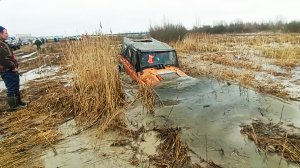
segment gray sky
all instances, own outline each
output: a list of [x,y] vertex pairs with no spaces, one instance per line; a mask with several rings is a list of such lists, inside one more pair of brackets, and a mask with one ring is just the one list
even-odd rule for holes
[[283,21],[300,20],[300,0],[0,0],[0,24],[8,29],[10,34],[29,33],[33,35],[68,35],[81,34],[85,32],[91,33],[98,29],[101,21],[104,33],[109,33],[111,28],[113,33],[143,31],[147,31],[150,25],[162,24],[165,19],[171,23],[181,23],[188,28],[192,28],[193,25],[214,24],[220,21],[232,22],[237,20],[248,21],[273,21],[280,18],[285,20]]

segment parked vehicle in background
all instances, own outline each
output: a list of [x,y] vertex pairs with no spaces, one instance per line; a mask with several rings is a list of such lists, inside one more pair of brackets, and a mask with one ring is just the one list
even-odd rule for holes
[[54,37],[54,42],[59,42],[63,39],[59,37]]
[[30,45],[31,43],[31,41],[27,39],[25,39],[21,41],[21,45]]
[[14,50],[20,49],[21,45],[21,44],[20,40],[19,40],[14,37],[9,37],[6,41],[10,47]]
[[71,36],[67,38],[68,40],[72,41],[76,41],[81,40],[81,37],[79,36]]

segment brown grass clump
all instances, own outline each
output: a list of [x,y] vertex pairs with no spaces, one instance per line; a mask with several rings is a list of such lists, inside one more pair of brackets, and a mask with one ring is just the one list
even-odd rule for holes
[[299,61],[300,60],[292,59],[278,59],[274,61],[273,60],[273,64],[284,68],[290,70],[296,67]]
[[189,156],[188,155],[189,149],[187,145],[188,144],[183,143],[179,134],[180,130],[180,128],[170,128],[168,129],[160,129],[154,130],[160,132],[159,137],[162,141],[162,143],[158,146],[159,150],[159,155],[157,156],[152,157],[151,159],[156,166],[161,167],[186,167],[190,164],[191,160]]
[[295,33],[286,33],[282,34],[279,34],[275,35],[275,36],[272,40],[277,43],[285,43],[296,44],[300,44],[300,38],[299,34]]
[[300,62],[300,48],[298,47],[281,47],[275,48],[261,47],[257,47],[257,49],[261,51],[263,55],[264,56],[268,58],[274,59],[274,61],[273,61],[275,65],[281,66],[281,67],[290,69],[296,67]]
[[272,81],[268,82],[261,82],[255,79],[255,75],[250,71],[234,71],[226,68],[206,67],[189,67],[188,63],[183,63],[183,67],[185,67],[184,71],[189,73],[187,74],[193,76],[201,75],[216,79],[222,81],[227,81],[239,84],[245,87],[257,89],[259,92],[276,96],[283,99],[288,99],[290,98],[289,94],[285,91],[284,90],[283,86],[279,84],[274,84]]
[[211,54],[213,55],[209,55],[201,56],[199,60],[210,61],[214,63],[229,66],[241,68],[252,70],[259,71],[262,69],[262,66],[257,64],[254,64],[245,60],[242,60],[244,58],[240,58],[242,59],[240,60],[235,60],[233,55],[217,54]]
[[191,53],[189,52],[217,52],[222,50],[222,48],[218,43],[218,38],[215,38],[217,37],[211,35],[195,34],[190,34],[186,36],[184,40],[175,42],[175,43],[170,44],[178,51],[181,52]]
[[300,136],[298,135],[294,135],[289,133],[283,128],[280,125],[272,123],[264,123],[261,121],[255,121],[250,125],[248,125],[242,126],[241,133],[247,135],[247,137],[251,140],[253,140],[255,144],[266,152],[274,152],[279,154],[285,158],[289,161],[294,162],[298,164],[300,164]]
[[52,148],[54,153],[56,153],[54,146],[55,143],[60,140],[60,134],[56,128],[65,121],[68,116],[72,116],[72,111],[70,107],[73,105],[71,97],[67,88],[63,87],[63,83],[51,81],[45,81],[39,83],[35,82],[29,83],[31,87],[27,90],[26,90],[29,100],[33,100],[28,108],[17,111],[8,115],[3,115],[0,119],[0,132],[2,136],[0,143],[0,167],[18,167],[25,164],[34,165],[34,160],[42,154],[43,149],[48,148]]
[[23,45],[25,46],[21,46],[21,49],[17,51],[23,52],[24,54],[23,55],[29,54],[36,51],[36,47],[33,45]]
[[289,47],[285,48],[262,48],[260,49],[263,53],[264,56],[269,58],[282,59],[291,59],[300,58],[300,53],[298,48],[294,48]]
[[244,72],[238,73],[228,70],[223,70],[225,71],[220,71],[220,72],[217,77],[217,79],[220,79],[224,81],[230,79],[230,80],[239,82],[241,85],[245,86],[250,85],[255,81],[254,79],[254,75],[252,73],[248,72]]
[[147,84],[140,83],[139,86],[139,90],[138,97],[140,97],[142,101],[143,107],[145,107],[149,113],[153,113],[155,110],[156,98],[156,94],[153,88],[149,86],[145,85]]
[[241,85],[246,86],[244,85],[249,85],[253,86],[256,80],[255,81],[255,77],[251,71],[234,71],[225,67],[220,68],[216,67],[209,66],[207,67],[189,67],[188,63],[183,63],[183,67],[185,68],[185,72],[189,73],[187,74],[193,76],[197,75],[201,75],[214,78],[218,80],[225,81],[230,81],[241,84]]
[[42,53],[45,54],[61,54],[63,52],[64,46],[67,44],[64,42],[58,43],[54,43],[53,42],[49,43],[46,43],[42,49]]
[[253,84],[255,88],[257,88],[259,92],[268,94],[273,95],[280,98],[286,99],[290,98],[289,94],[285,91],[283,90],[283,86],[279,84],[268,83],[267,85],[257,84],[253,83],[255,84]]
[[73,79],[74,83],[73,90],[73,95],[75,115],[77,120],[80,125],[86,128],[99,124],[104,131],[108,127],[115,121],[123,121],[123,112],[121,108],[124,104],[124,92],[123,92],[119,75],[117,63],[117,51],[114,47],[113,43],[109,38],[99,34],[97,37],[87,37],[80,41],[71,43],[66,47],[66,61],[69,66],[70,64],[70,70],[74,75]]
[[[153,131],[157,131],[159,133],[159,137],[162,142],[158,147],[158,155],[150,156],[149,157],[151,162],[158,167],[165,168],[179,168],[183,167],[192,168],[201,168],[201,166],[195,163],[192,163],[191,158],[189,155],[190,151],[191,151],[186,143],[183,142],[180,136],[181,128],[176,127],[178,128],[154,128]],[[208,168],[222,168],[211,161],[204,161],[204,160],[200,158],[200,162],[205,162],[207,163],[205,167]]]
[[246,41],[248,45],[249,44],[255,46],[259,46],[272,43],[278,43],[282,44],[283,43],[296,44],[300,44],[300,38],[299,34],[295,33],[280,33],[278,34],[258,34],[251,37],[251,36],[248,37]]

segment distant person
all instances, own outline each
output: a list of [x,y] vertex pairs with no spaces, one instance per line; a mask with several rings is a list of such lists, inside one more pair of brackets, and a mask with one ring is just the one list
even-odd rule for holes
[[41,47],[43,43],[40,39],[36,39],[34,43],[36,45],[38,53],[39,52],[41,51]]
[[47,43],[46,42],[46,39],[45,38],[41,38],[42,45],[43,44]]
[[54,42],[59,42],[59,38],[55,37],[54,40]]
[[7,89],[7,102],[10,108],[9,111],[13,111],[19,108],[26,107],[27,103],[23,102],[21,99],[20,88],[20,84],[19,86],[20,80],[18,70],[18,63],[13,52],[9,46],[9,45],[4,41],[8,39],[8,33],[6,29],[4,27],[0,26],[0,71],[1,77],[3,80]]

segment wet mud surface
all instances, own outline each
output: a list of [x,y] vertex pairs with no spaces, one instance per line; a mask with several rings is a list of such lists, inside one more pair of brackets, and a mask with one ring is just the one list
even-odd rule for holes
[[[299,128],[300,106],[299,102],[284,102],[276,98],[255,92],[255,91],[238,86],[228,84],[205,78],[195,79],[184,87],[181,87],[174,82],[174,87],[170,82],[155,90],[160,95],[161,100],[176,101],[172,107],[168,106],[164,106],[158,109],[155,114],[165,116],[175,125],[187,129],[182,133],[190,148],[202,157],[206,155],[216,163],[225,167],[271,167],[278,166],[280,157],[276,155],[266,156],[257,152],[256,147],[252,142],[247,140],[240,132],[240,125],[259,118],[276,123],[282,122],[287,124],[291,124]],[[289,164],[285,162],[278,167],[285,167]],[[209,150],[206,153],[206,142]],[[204,137],[207,136],[207,143]]]
[[[222,167],[299,167],[298,165],[282,160],[280,155],[269,153],[266,154],[258,149],[254,142],[250,140],[241,133],[241,125],[248,124],[258,119],[274,123],[282,123],[286,125],[292,125],[296,131],[300,126],[300,104],[296,101],[286,101],[271,95],[263,94],[247,88],[227,82],[220,82],[214,79],[201,77],[197,78],[188,77],[162,82],[155,90],[159,99],[154,114],[147,113],[147,110],[142,106],[140,101],[133,102],[126,110],[125,113],[126,122],[130,130],[139,130],[142,126],[146,130],[151,130],[141,133],[135,141],[130,135],[121,135],[117,132],[109,132],[98,138],[96,129],[91,129],[84,131],[79,131],[73,119],[61,125],[58,130],[62,135],[61,140],[51,149],[43,150],[41,157],[38,158],[33,166],[52,167],[146,167],[156,167],[149,159],[154,156],[159,154],[158,148],[160,141],[158,132],[152,130],[166,128],[180,128],[181,130],[179,134],[182,141],[188,145],[189,149],[188,153],[191,158],[192,162],[205,167],[203,160],[210,160]],[[35,81],[40,82],[43,78],[51,76],[51,79],[55,79],[55,75],[59,76],[60,66],[48,64],[44,65],[39,64],[21,75],[21,85],[26,89],[25,84],[30,81]],[[131,82],[125,74],[122,74],[122,78],[126,79],[124,88],[128,99],[133,101],[136,95],[138,88],[136,84]],[[293,72],[288,83],[292,80],[294,84],[299,85],[299,69],[296,68]],[[22,59],[32,61],[35,56],[35,53],[28,53]],[[4,87],[3,82],[0,82],[0,89],[4,96]],[[291,92],[298,91],[292,89]]]

